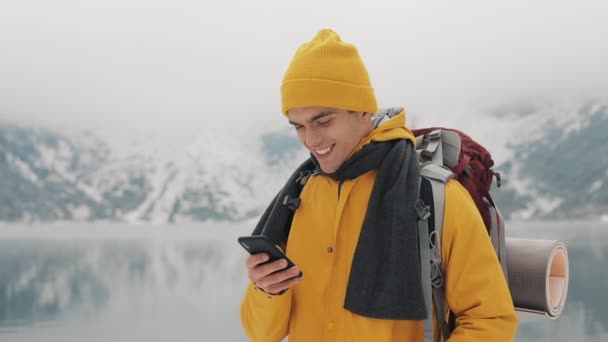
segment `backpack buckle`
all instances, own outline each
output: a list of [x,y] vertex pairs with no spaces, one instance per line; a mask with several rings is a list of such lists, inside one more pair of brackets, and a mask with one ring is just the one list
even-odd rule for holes
[[418,217],[421,221],[426,221],[430,216],[430,206],[426,205],[422,199],[419,199],[415,202],[414,207],[417,213]]
[[497,183],[497,187],[500,188],[502,184],[502,181],[500,173],[496,173],[498,172],[494,173],[495,178],[496,176]]
[[443,285],[444,281],[443,277],[443,273],[441,267],[441,259],[437,253],[435,245],[431,250],[431,282],[434,287],[439,288]]
[[442,273],[440,264],[433,264],[431,267],[432,271],[431,272],[431,282],[432,286],[436,288],[440,288],[443,286],[444,282],[443,275]]
[[441,130],[435,130],[428,133],[428,136],[430,140],[436,140],[440,138],[441,136]]
[[300,183],[300,185],[305,185],[308,180],[313,173],[314,172],[307,170],[305,170],[300,172],[299,176],[296,180],[296,182]]
[[441,267],[442,261],[440,255],[438,240],[437,239],[439,238],[436,230],[430,234],[430,250],[431,272],[431,283],[433,287],[437,288],[441,288],[444,283],[443,273]]
[[289,207],[290,209],[294,211],[299,208],[300,204],[301,204],[301,200],[299,197],[293,198],[292,198],[288,195],[284,196],[283,205],[285,205]]

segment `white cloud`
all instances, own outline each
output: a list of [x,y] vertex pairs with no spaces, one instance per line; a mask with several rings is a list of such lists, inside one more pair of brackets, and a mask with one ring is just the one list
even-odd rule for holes
[[304,2],[227,0],[222,2],[117,0],[97,1],[57,0],[53,1],[5,1],[0,6],[0,118],[10,121],[95,128],[144,127],[171,129],[239,126],[254,129],[281,124],[279,88],[283,72],[298,45],[311,38],[321,27],[332,27],[347,41],[357,45],[368,66],[380,103],[387,106],[404,105],[414,113],[435,113],[456,107],[467,108],[524,97],[547,96],[586,96],[608,90],[608,46],[606,42],[608,3],[601,1],[511,1],[507,2],[467,1],[400,2],[392,1],[337,1],[313,0]]

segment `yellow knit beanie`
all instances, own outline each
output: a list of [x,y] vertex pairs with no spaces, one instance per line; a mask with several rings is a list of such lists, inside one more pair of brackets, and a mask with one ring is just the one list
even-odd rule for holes
[[323,29],[309,42],[302,44],[296,52],[284,76],[281,88],[282,102],[282,112],[286,115],[288,110],[295,107],[314,106],[329,107],[357,111],[372,112],[377,112],[377,103],[367,70],[355,46],[342,41],[336,32],[329,29]]

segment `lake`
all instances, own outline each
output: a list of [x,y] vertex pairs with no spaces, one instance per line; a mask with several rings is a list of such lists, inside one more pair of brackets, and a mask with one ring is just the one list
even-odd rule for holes
[[[79,225],[73,223],[32,225],[0,224],[0,341],[130,341],[247,341],[240,325],[239,308],[246,284],[245,253],[236,242],[237,236],[249,234],[253,222],[236,224],[201,224],[133,226],[107,223]],[[608,287],[608,223],[596,222],[508,222],[506,236],[563,240],[568,247],[571,277],[566,307],[560,319],[552,320],[521,312],[517,341],[608,341],[608,298],[604,292]]]

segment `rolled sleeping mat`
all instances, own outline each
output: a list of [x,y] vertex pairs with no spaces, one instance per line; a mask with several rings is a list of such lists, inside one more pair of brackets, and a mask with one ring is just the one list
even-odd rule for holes
[[566,246],[563,242],[556,240],[522,239],[516,238],[506,238],[508,279],[508,284],[516,310],[538,314],[542,314],[552,319],[558,318],[561,314],[565,305],[568,290],[569,276],[569,264]]

